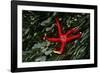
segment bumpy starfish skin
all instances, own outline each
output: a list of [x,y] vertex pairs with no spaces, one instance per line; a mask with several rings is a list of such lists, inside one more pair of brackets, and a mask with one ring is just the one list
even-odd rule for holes
[[[53,52],[58,54],[62,54],[64,50],[65,44],[66,44],[72,41],[72,40],[79,39],[81,37],[81,32],[79,32],[79,29],[75,27],[75,28],[73,28],[69,30],[66,33],[62,33],[61,29],[62,30],[62,28],[58,19],[58,17],[55,18],[55,26],[56,26],[58,33],[58,37],[57,38],[53,38],[53,37],[47,37],[46,35],[44,37],[47,40],[52,42],[59,42],[61,44],[61,48],[57,48],[53,50]],[[73,33],[77,33],[77,34],[73,34]],[[73,34],[73,35],[72,34]]]

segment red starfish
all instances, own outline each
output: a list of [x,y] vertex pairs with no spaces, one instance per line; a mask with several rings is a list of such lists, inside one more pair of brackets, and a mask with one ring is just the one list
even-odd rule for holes
[[76,28],[76,27],[69,30],[65,33],[62,33],[61,29],[62,30],[60,23],[58,19],[58,17],[56,17],[55,21],[55,25],[57,29],[58,33],[58,37],[56,38],[51,37],[47,37],[45,34],[44,39],[48,39],[46,40],[53,42],[57,42],[61,43],[61,48],[57,48],[54,50],[53,51],[53,52],[58,54],[62,54],[64,50],[65,44],[68,43],[73,40],[78,39],[81,37],[81,31],[80,33],[78,28]]

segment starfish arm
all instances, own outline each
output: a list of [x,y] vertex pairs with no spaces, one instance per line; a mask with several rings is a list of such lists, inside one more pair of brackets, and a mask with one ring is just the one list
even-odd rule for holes
[[61,42],[61,47],[60,52],[63,53],[65,45],[65,42]]
[[46,37],[47,40],[53,42],[60,42],[59,38],[50,38]]
[[58,17],[56,17],[55,22],[56,20],[55,24],[57,28],[59,36],[62,34],[61,31],[61,27],[60,23],[58,19]]
[[75,39],[77,39],[81,37],[81,32],[77,34],[70,37],[66,39],[66,42],[69,42]]
[[65,33],[66,35],[66,36],[79,31],[79,29],[75,27],[76,28],[73,28],[69,30]]
[[64,50],[65,42],[61,42],[61,48],[56,48],[53,52],[58,54],[62,54]]

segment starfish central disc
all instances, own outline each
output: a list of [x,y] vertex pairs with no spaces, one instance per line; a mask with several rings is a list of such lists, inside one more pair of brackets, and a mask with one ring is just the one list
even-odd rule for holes
[[62,42],[66,42],[67,37],[64,35],[62,35],[61,34],[60,39]]

